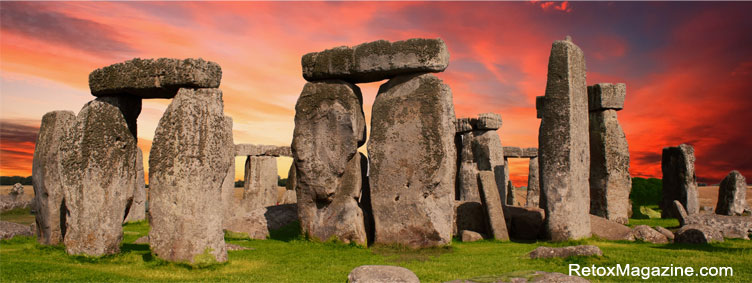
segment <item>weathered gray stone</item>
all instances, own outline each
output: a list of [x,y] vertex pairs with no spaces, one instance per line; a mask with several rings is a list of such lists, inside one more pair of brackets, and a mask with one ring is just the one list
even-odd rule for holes
[[506,188],[507,190],[506,196],[507,196],[506,200],[506,204],[509,205],[518,205],[515,194],[514,192],[515,188],[511,180],[509,180],[508,179]]
[[469,132],[473,130],[472,122],[472,118],[458,118],[456,121],[456,132],[459,133],[464,133]]
[[272,156],[276,157],[281,156],[292,157],[291,147],[287,146],[263,145],[249,144],[235,144],[235,156]]
[[718,198],[715,213],[725,215],[742,215],[747,204],[746,199],[747,184],[744,176],[742,176],[740,172],[733,170],[721,181],[719,188]]
[[632,233],[635,239],[635,240],[639,240],[652,243],[661,244],[669,243],[669,239],[663,234],[646,225],[638,225],[632,229]]
[[137,119],[141,112],[142,108],[142,100],[140,97],[136,97],[123,95],[117,96],[110,96],[98,97],[97,100],[103,102],[110,104],[118,108],[122,114],[127,123],[129,129],[134,138],[137,139]]
[[242,205],[250,209],[260,208],[277,204],[277,185],[278,175],[276,157],[270,156],[248,156],[245,165],[244,189],[243,196]]
[[694,165],[695,162],[694,149],[691,145],[683,144],[676,147],[667,147],[663,148],[662,157],[662,170],[663,196],[660,205],[662,212],[662,218],[678,218],[678,215],[673,214],[674,209],[673,200],[679,200],[689,215],[699,213],[699,204],[697,186]]
[[532,147],[528,147],[530,148],[523,148],[523,156],[521,157],[530,158],[534,158],[538,156],[538,148]]
[[495,182],[495,177],[492,171],[480,171],[478,174],[478,180],[482,202],[486,210],[488,218],[488,227],[489,235],[498,240],[505,241],[509,241],[509,233],[507,229],[504,213],[501,200],[498,195],[498,191]]
[[373,82],[413,73],[440,72],[447,68],[449,61],[449,53],[445,43],[440,38],[430,39],[415,38],[403,41],[390,42],[383,40],[365,43],[352,47],[343,46],[319,52],[309,53],[303,56],[302,61],[303,77],[310,82],[330,79],[339,79],[354,83],[360,83]]
[[675,237],[674,233],[671,231],[661,226],[655,226],[654,229],[666,237],[669,241],[673,241]]
[[174,59],[170,58],[148,59],[135,58],[130,60],[101,68],[94,71],[89,75],[89,86],[94,96],[128,95],[144,98],[173,98],[180,88],[217,88],[220,84],[222,73],[221,67],[217,63],[200,59]]
[[504,146],[504,157],[507,158],[518,158],[523,157],[523,149],[519,147],[511,146]]
[[288,176],[286,186],[286,190],[291,191],[295,191],[297,188],[297,170],[295,166],[295,163],[293,162],[290,167],[290,168],[288,172]]
[[632,241],[634,240],[634,236],[631,229],[624,225],[601,217],[594,215],[590,215],[590,220],[591,228],[593,236],[597,237],[601,239],[610,240],[625,240]]
[[626,92],[626,85],[623,83],[614,84],[608,83],[600,83],[587,87],[588,95],[588,103],[589,111],[617,110],[616,111],[623,109]]
[[544,104],[545,100],[545,96],[536,96],[535,104],[536,108],[536,118],[540,119],[543,118]]
[[32,180],[34,192],[34,205],[36,209],[37,239],[40,244],[55,245],[62,243],[66,228],[65,217],[67,210],[64,205],[64,187],[61,164],[62,160],[62,155],[59,149],[63,139],[68,131],[73,128],[77,118],[72,111],[52,111],[43,116],[34,152],[32,171]]
[[[453,235],[459,235],[461,230],[467,230],[477,232],[483,234],[488,234],[487,213],[485,207],[481,204],[480,200],[476,201],[455,201],[455,227],[453,230]],[[477,180],[477,173],[476,178]]]
[[626,137],[617,119],[616,110],[608,110],[589,112],[590,156],[590,213],[624,224],[628,224],[629,199],[632,183],[629,171],[630,158]]
[[30,226],[11,222],[4,221],[0,221],[0,239],[4,240],[5,239],[10,239],[16,236],[32,236],[33,234]]
[[[478,171],[493,171],[497,188],[499,193],[500,199],[506,201],[508,197],[507,183],[509,179],[503,148],[499,135],[496,131],[474,130],[468,140],[471,148],[473,161],[477,164]],[[465,151],[463,148],[463,155]]]
[[226,247],[222,228],[225,210],[222,199],[223,183],[234,160],[232,129],[232,121],[224,117],[223,110],[222,92],[218,89],[183,89],[179,90],[173,101],[167,108],[156,129],[149,159],[149,178],[150,182],[149,197],[149,220],[151,227],[149,238],[151,250],[160,258],[171,261],[194,263],[198,260],[205,261],[207,256],[218,262],[227,261]]
[[504,207],[504,214],[509,234],[512,239],[527,240],[532,240],[543,239],[545,235],[545,213],[543,209],[534,207],[524,207],[508,205]]
[[362,96],[359,87],[342,81],[307,82],[297,102],[292,147],[296,169],[298,214],[301,221],[302,232],[315,240],[326,241],[333,238],[346,243],[367,244],[363,212],[358,204],[362,188],[361,155],[356,151],[365,139],[365,120],[362,108]]
[[726,238],[734,238],[749,239],[749,234],[752,233],[752,216],[733,216],[713,214],[707,213],[687,214],[686,211],[678,200],[674,201],[675,209],[675,213],[680,216],[677,217],[682,226],[695,224],[707,226],[719,231]]
[[528,181],[526,203],[526,207],[540,207],[540,195],[539,174],[539,170],[538,157],[534,157],[529,159],[529,168]]
[[65,223],[67,227],[63,238],[68,254],[96,256],[118,253],[122,235],[122,225],[128,196],[134,191],[136,176],[136,140],[132,135],[122,114],[117,107],[97,99],[86,104],[79,113],[73,127],[60,142],[60,152],[62,159],[60,175],[63,179],[65,206],[68,212]]
[[464,201],[480,201],[480,196],[478,190],[478,184],[477,179],[478,169],[477,163],[473,162],[461,162],[460,165],[458,175],[459,196],[459,200]]
[[402,267],[396,266],[374,265],[363,265],[352,270],[348,275],[348,282],[353,283],[419,283],[420,281],[418,277],[410,270]]
[[547,230],[552,240],[557,241],[586,238],[591,235],[589,219],[589,170],[590,162],[588,128],[585,62],[582,50],[570,41],[554,41],[549,60],[545,100],[539,134],[539,151],[541,198],[541,205],[546,211]]
[[466,230],[462,230],[460,233],[462,243],[463,242],[473,242],[483,240],[483,236],[479,233],[472,231]]
[[298,221],[297,208],[295,204],[280,205],[251,209],[240,207],[229,212],[229,216],[224,220],[224,230],[236,233],[236,236],[245,234],[248,238],[261,240],[266,239],[269,235],[269,231],[279,229],[288,225],[293,222]]
[[136,170],[135,179],[136,177],[134,188],[130,200],[130,204],[127,210],[124,222],[140,221],[146,219],[146,200],[145,177],[143,162],[143,154],[141,149],[137,147],[136,150],[135,166]]
[[455,119],[451,91],[441,80],[430,74],[398,76],[381,86],[373,106],[372,127],[368,148],[370,160],[370,186],[375,225],[375,242],[379,244],[401,244],[415,248],[450,244],[451,240],[457,154],[454,142],[455,130],[454,125]]
[[[243,207],[234,199],[235,183],[235,173],[236,169],[235,162],[235,157],[228,168],[224,179],[221,186],[221,202],[224,210],[223,214],[223,218],[225,221],[231,217],[232,212]],[[228,116],[225,116],[225,122],[229,124],[232,129],[233,122],[232,118]]]
[[474,130],[495,130],[499,129],[502,125],[502,119],[500,115],[495,113],[482,113],[478,115],[478,117],[470,120]]
[[705,244],[717,242],[723,242],[724,238],[722,234],[717,230],[712,227],[704,225],[698,224],[692,224],[690,225],[686,225],[682,227],[676,232],[675,243],[701,244]]
[[590,245],[580,245],[576,246],[572,246],[562,247],[555,248],[542,246],[538,247],[534,250],[528,254],[531,259],[542,258],[565,258],[573,256],[603,256],[603,252],[596,246]]
[[0,212],[4,212],[16,209],[20,209],[33,208],[34,199],[30,199],[22,196],[8,195],[0,195]]
[[461,279],[445,282],[448,283],[479,283],[484,282],[507,283],[546,282],[549,283],[589,283],[590,281],[578,276],[572,276],[561,273],[554,272],[534,271],[533,270],[527,271],[514,270],[516,271],[498,275],[486,275],[465,279]]
[[17,197],[20,196],[24,195],[24,192],[23,185],[19,183],[15,183],[11,188],[10,192],[9,190],[9,195]]

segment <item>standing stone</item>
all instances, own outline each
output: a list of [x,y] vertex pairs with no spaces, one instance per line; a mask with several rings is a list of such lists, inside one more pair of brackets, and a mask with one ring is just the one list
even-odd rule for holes
[[539,150],[541,197],[541,205],[546,211],[546,226],[551,240],[558,241],[586,238],[591,235],[589,219],[589,169],[590,163],[588,129],[588,103],[584,55],[581,49],[570,41],[554,41],[549,59],[547,85],[539,134]]
[[501,199],[499,198],[498,191],[495,181],[495,177],[493,173],[489,171],[479,171],[478,177],[483,204],[486,209],[488,222],[488,230],[490,235],[496,240],[507,241],[509,240],[509,235],[506,224]]
[[136,97],[123,95],[118,95],[114,96],[110,96],[100,97],[96,99],[99,101],[104,102],[112,105],[118,108],[122,114],[127,123],[129,129],[134,138],[137,140],[137,119],[141,112],[142,108],[142,100],[140,97]]
[[526,207],[540,207],[539,201],[540,201],[539,171],[538,156],[529,158],[529,167],[528,182],[526,202]]
[[74,126],[62,140],[60,150],[63,159],[60,174],[64,182],[65,206],[68,212],[64,240],[67,253],[77,255],[99,256],[118,253],[122,236],[122,224],[129,194],[131,195],[135,186],[136,176],[136,141],[129,130],[126,121],[119,109],[111,104],[96,99],[86,104],[79,113]]
[[372,127],[368,148],[370,163],[370,181],[372,202],[375,224],[375,242],[379,244],[400,244],[415,248],[450,244],[451,239],[456,165],[456,149],[454,144],[455,128],[455,116],[450,88],[433,74],[397,76],[381,86],[373,106]]
[[43,116],[34,152],[32,172],[32,178],[34,193],[34,205],[36,209],[37,239],[40,244],[51,245],[56,245],[62,242],[66,227],[65,223],[67,211],[64,204],[64,187],[61,164],[62,155],[59,149],[66,134],[75,125],[76,117],[72,111],[52,111]]
[[[473,158],[477,165],[478,171],[493,171],[498,192],[502,200],[506,201],[509,197],[507,184],[509,179],[505,159],[503,147],[498,133],[494,130],[474,130],[472,133],[472,139],[470,140],[472,145]],[[500,126],[500,116],[496,125]]]
[[[235,182],[235,158],[233,157],[222,184],[221,198],[221,202],[224,209],[223,215],[226,222],[232,215],[232,211],[240,208],[236,206],[236,202],[234,198]],[[233,122],[232,118],[228,116],[225,116],[225,122],[229,124],[232,129]],[[223,228],[226,228],[227,226],[223,224]]]
[[629,153],[626,137],[618,121],[616,112],[623,105],[626,89],[624,84],[598,84],[588,87],[589,103],[590,112],[589,117],[590,151],[591,160],[590,167],[590,213],[623,224],[628,224],[629,196],[631,189],[631,178],[629,174]]
[[364,216],[358,202],[361,195],[363,180],[363,172],[361,168],[361,155],[356,151],[365,141],[366,124],[362,108],[362,97],[359,87],[342,81],[307,82],[296,104],[295,127],[293,135],[292,149],[296,171],[298,213],[303,233],[318,241],[326,241],[333,238],[346,243],[367,244]]
[[288,172],[288,176],[286,186],[286,190],[296,190],[297,186],[297,181],[296,172],[297,170],[295,166],[295,163],[293,162],[290,167],[289,171]]
[[507,191],[506,196],[507,196],[506,200],[506,204],[509,205],[517,205],[516,201],[516,197],[514,193],[515,188],[511,180],[507,181],[507,187],[506,185]]
[[746,197],[747,185],[746,180],[739,171],[733,170],[724,178],[720,184],[718,198],[715,213],[725,215],[742,215],[746,206]]
[[160,120],[156,130],[149,160],[150,170],[150,189],[149,220],[151,227],[149,234],[149,241],[152,252],[160,258],[170,261],[192,263],[223,262],[227,260],[227,255],[223,230],[224,207],[222,201],[223,183],[234,160],[234,151],[231,120],[225,118],[223,111],[222,92],[218,89],[180,89]]
[[675,215],[673,201],[678,199],[689,215],[694,214],[699,212],[698,192],[694,167],[695,162],[694,149],[691,145],[682,144],[677,147],[667,147],[663,149],[662,156],[663,190],[663,195],[660,207],[662,210],[662,218],[679,218]]
[[277,181],[278,175],[276,157],[268,156],[248,156],[245,165],[245,177],[243,199],[243,205],[250,209],[254,209],[263,207],[272,206],[277,204]]
[[[473,201],[480,202],[480,197],[478,191],[477,176],[478,170],[478,166],[473,155],[472,141],[474,137],[472,131],[466,131],[458,134],[459,142],[458,140],[459,146],[457,146],[458,159],[457,190],[458,201]],[[460,125],[469,124],[461,121]],[[458,119],[458,121],[463,120],[469,121],[469,119]]]
[[146,219],[146,201],[145,176],[142,150],[137,147],[136,158],[136,177],[134,189],[131,199],[129,208],[127,210],[126,218],[123,222],[140,221]]

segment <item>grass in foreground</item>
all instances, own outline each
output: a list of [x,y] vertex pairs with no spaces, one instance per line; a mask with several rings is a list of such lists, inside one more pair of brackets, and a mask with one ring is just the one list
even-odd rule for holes
[[[396,247],[376,247],[366,248],[334,243],[313,243],[300,237],[297,224],[273,232],[269,240],[246,240],[228,237],[227,242],[253,248],[249,250],[229,252],[229,262],[205,268],[197,268],[165,262],[152,256],[147,244],[132,244],[136,239],[148,233],[148,222],[128,223],[124,227],[124,239],[120,254],[98,258],[91,258],[67,255],[62,246],[50,247],[38,245],[34,238],[18,237],[8,241],[0,241],[0,282],[31,281],[227,281],[260,282],[344,282],[350,270],[360,265],[371,264],[399,265],[413,270],[423,282],[439,282],[457,279],[475,278],[479,280],[497,278],[501,275],[536,270],[567,273],[569,264],[608,266],[629,264],[642,267],[659,266],[690,266],[698,269],[703,266],[733,266],[734,277],[651,277],[649,281],[698,281],[749,282],[752,278],[752,241],[735,240],[709,245],[658,244],[585,240],[560,243],[525,243],[485,241],[470,243],[453,242],[450,247],[414,251]],[[604,257],[574,257],[566,259],[530,259],[524,256],[538,246],[563,246],[577,244],[591,244],[601,247]],[[641,281],[640,277],[585,277],[593,281]],[[653,218],[638,221],[655,221]]]

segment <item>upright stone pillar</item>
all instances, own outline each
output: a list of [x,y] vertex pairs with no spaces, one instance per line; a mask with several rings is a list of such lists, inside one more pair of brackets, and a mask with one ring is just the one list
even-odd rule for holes
[[[236,169],[235,162],[235,158],[233,157],[222,184],[221,199],[222,205],[224,209],[223,215],[223,221],[229,220],[232,215],[233,209],[241,209],[235,205],[238,203],[234,198],[235,182],[235,173]],[[230,126],[231,129],[233,125],[233,119],[228,116],[225,116],[225,120]],[[223,224],[223,229],[227,227]]]
[[541,177],[541,203],[546,212],[546,226],[548,234],[553,241],[561,241],[591,237],[589,211],[589,167],[590,163],[588,129],[588,104],[584,55],[581,49],[569,40],[554,41],[549,60],[547,82],[539,135],[539,157]]
[[73,127],[76,121],[76,115],[70,111],[52,111],[43,116],[34,151],[32,174],[33,187],[35,195],[34,200],[36,211],[37,237],[38,243],[46,245],[56,245],[62,242],[65,233],[67,209],[64,204],[64,185],[61,166],[62,156],[60,149],[63,138]]
[[[500,115],[493,113],[480,113],[478,118],[472,119],[473,129],[470,141],[472,149],[472,157],[476,164],[478,171],[493,171],[495,178],[495,183],[497,186],[502,203],[506,203],[508,196],[507,187],[508,175],[504,150],[501,140],[497,131],[502,125],[502,120]],[[477,190],[477,184],[475,190]]]
[[457,199],[461,201],[467,201],[480,202],[480,199],[477,180],[478,166],[473,155],[473,150],[472,146],[473,136],[472,127],[470,118],[457,119],[457,134],[456,138],[458,159],[457,166]]
[[222,198],[223,184],[234,161],[234,145],[232,135],[232,122],[223,115],[222,92],[218,89],[180,89],[160,120],[156,130],[149,160],[150,170],[150,224],[149,241],[152,252],[160,258],[171,261],[192,263],[212,261],[223,262],[228,259],[224,240],[223,221],[225,211]]
[[343,81],[333,80],[332,81],[310,82],[306,84],[296,104],[295,126],[292,145],[298,190],[297,195],[298,213],[303,233],[318,241],[326,241],[332,238],[348,243],[367,245],[367,238],[363,212],[358,203],[361,193],[364,176],[361,167],[361,157],[357,150],[365,141],[365,120],[362,108],[362,96],[359,87]]
[[146,217],[146,200],[145,177],[143,162],[143,157],[142,150],[137,147],[136,162],[136,176],[135,184],[127,214],[124,222],[132,222],[144,220]]
[[746,200],[747,183],[745,177],[740,172],[733,170],[722,180],[720,184],[717,203],[715,213],[723,215],[742,215],[747,205]]
[[538,157],[537,156],[529,158],[529,165],[528,184],[526,202],[526,207],[540,207],[540,197],[539,174],[539,168]]
[[129,129],[126,121],[118,108],[98,98],[86,104],[79,113],[74,126],[61,142],[60,153],[63,157],[61,172],[64,182],[65,207],[69,210],[66,219],[67,228],[65,232],[64,241],[67,253],[77,255],[100,256],[118,253],[122,236],[122,224],[128,197],[133,191],[136,179],[136,141]]
[[451,240],[456,166],[456,149],[454,144],[455,120],[451,91],[440,79],[430,74],[397,76],[381,86],[373,106],[372,127],[368,148],[370,160],[370,185],[375,227],[375,244],[400,244],[415,248],[450,244]]
[[694,214],[699,212],[699,206],[697,186],[694,165],[695,162],[694,149],[691,145],[682,144],[677,147],[663,147],[662,158],[663,190],[662,188],[663,197],[659,207],[662,209],[662,218],[679,218],[675,215],[673,205],[673,200],[678,200],[684,207],[689,215]]
[[622,110],[626,93],[626,84],[614,84],[602,83],[588,87],[589,105],[589,124],[591,161],[590,166],[590,213],[623,224],[628,224],[629,202],[629,196],[631,189],[631,178],[629,174],[629,152],[626,137],[618,121],[616,111]]
[[278,175],[276,157],[270,156],[248,156],[246,160],[245,169],[245,176],[243,200],[243,205],[248,209],[253,209],[277,205],[277,183]]

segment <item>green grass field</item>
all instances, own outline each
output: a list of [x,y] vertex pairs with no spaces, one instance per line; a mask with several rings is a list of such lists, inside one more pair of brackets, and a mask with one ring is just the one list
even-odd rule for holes
[[[131,282],[152,281],[232,281],[255,282],[344,282],[350,270],[360,265],[371,264],[399,265],[414,271],[423,282],[435,282],[474,278],[482,281],[533,270],[552,271],[567,273],[569,264],[608,266],[629,264],[640,267],[663,266],[688,266],[697,269],[703,266],[729,266],[733,268],[734,277],[652,277],[649,281],[694,281],[749,282],[752,278],[752,241],[735,240],[709,245],[656,244],[633,242],[586,240],[562,243],[527,243],[484,241],[471,243],[454,242],[448,247],[413,251],[391,247],[377,247],[365,248],[335,243],[312,243],[299,236],[299,226],[292,225],[273,232],[269,240],[246,240],[228,237],[227,242],[253,248],[252,250],[229,251],[229,262],[204,268],[195,268],[185,265],[166,262],[153,257],[147,244],[132,244],[136,239],[147,234],[149,227],[146,222],[125,224],[123,242],[120,254],[98,258],[91,258],[67,255],[62,246],[50,247],[38,245],[34,238],[20,237],[0,242],[0,282],[33,281],[127,281]],[[592,244],[600,247],[605,255],[601,257],[576,257],[565,259],[529,259],[525,255],[540,245],[561,246],[577,244]],[[643,281],[638,277],[585,277],[593,281]],[[671,227],[672,220],[643,219],[641,224],[653,225],[657,223]]]

